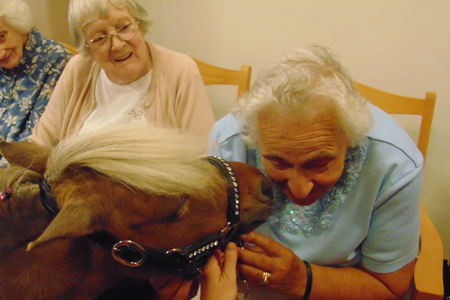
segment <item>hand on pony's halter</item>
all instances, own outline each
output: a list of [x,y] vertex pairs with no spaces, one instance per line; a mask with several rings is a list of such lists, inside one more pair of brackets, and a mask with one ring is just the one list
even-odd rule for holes
[[182,300],[191,299],[195,297],[199,289],[199,285],[198,278],[190,281],[184,281],[181,277],[174,275],[170,275],[165,277],[154,279],[150,279],[151,286],[156,289],[159,295],[161,300]]

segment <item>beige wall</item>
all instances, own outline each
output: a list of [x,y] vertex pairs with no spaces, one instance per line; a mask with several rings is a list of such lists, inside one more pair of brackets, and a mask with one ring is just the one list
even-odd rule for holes
[[[312,43],[328,45],[337,53],[353,75],[355,80],[396,93],[420,97],[424,96],[426,91],[435,91],[438,95],[425,173],[423,193],[424,204],[443,238],[446,251],[446,257],[450,259],[450,230],[448,230],[450,211],[450,66],[450,2],[439,0],[400,0],[396,1],[386,0],[369,1],[347,0],[321,0],[317,1],[297,0],[230,0],[226,1],[212,0],[138,0],[149,12],[155,22],[148,35],[149,39],[164,46],[199,58],[207,62],[230,68],[238,68],[242,64],[251,64],[255,76],[262,66],[285,52],[297,47],[304,47]],[[62,28],[60,18],[64,15],[68,0],[46,0],[47,11],[36,16],[36,23],[52,37],[64,37],[67,33],[66,28]],[[209,91],[216,117],[224,116],[232,102],[236,91],[223,88],[219,92]],[[417,131],[411,120],[401,120],[414,136]],[[34,6],[44,7],[43,0],[27,0]]]
[[67,12],[70,0],[26,0],[30,6],[33,13],[33,17],[35,25],[42,33],[51,38],[58,41],[68,43],[72,43],[68,29]]

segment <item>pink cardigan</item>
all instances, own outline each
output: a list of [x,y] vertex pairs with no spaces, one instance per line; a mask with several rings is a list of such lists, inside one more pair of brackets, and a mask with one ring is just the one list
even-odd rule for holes
[[[156,124],[180,128],[184,130],[197,132],[203,136],[208,137],[215,120],[204,86],[201,75],[194,61],[187,55],[175,52],[152,43],[148,43],[152,57],[153,63],[152,79],[149,87],[148,100],[151,104],[146,112],[147,121]],[[94,98],[96,81],[100,71],[100,67],[96,61],[89,57],[84,57],[80,55],[76,55],[69,61],[56,86],[49,102],[39,122],[34,128],[29,140],[42,145],[53,146],[65,137],[78,133],[84,122],[94,110],[96,103]]]

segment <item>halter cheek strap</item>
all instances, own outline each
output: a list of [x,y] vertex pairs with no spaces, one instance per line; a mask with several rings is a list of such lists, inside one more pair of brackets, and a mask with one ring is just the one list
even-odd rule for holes
[[44,180],[39,183],[40,192],[40,196],[41,202],[48,212],[52,213],[56,216],[60,211],[55,197],[53,196],[52,191],[50,186],[46,180]]
[[228,162],[221,158],[216,156],[210,156],[203,158],[218,168],[222,174],[226,179],[227,183],[228,195],[227,219],[231,226],[239,223],[240,219],[240,195],[238,183],[234,171],[231,167]]

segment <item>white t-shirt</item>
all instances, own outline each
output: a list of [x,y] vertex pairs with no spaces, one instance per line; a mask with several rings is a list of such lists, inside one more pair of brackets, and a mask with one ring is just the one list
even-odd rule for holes
[[143,77],[132,83],[123,85],[112,82],[108,77],[102,68],[98,77],[96,84],[95,96],[96,106],[92,113],[84,122],[79,134],[82,134],[109,126],[113,126],[128,123],[146,121],[145,110],[148,89],[152,76],[151,70]]

